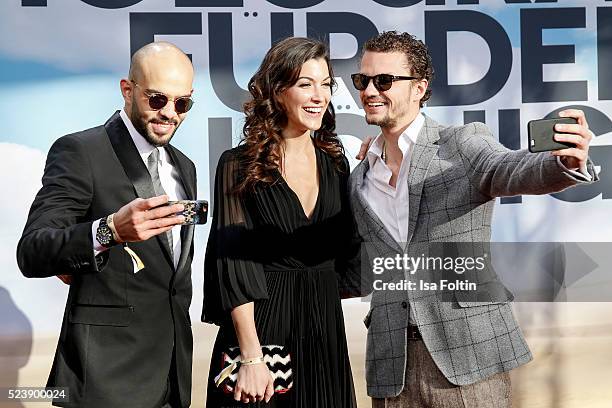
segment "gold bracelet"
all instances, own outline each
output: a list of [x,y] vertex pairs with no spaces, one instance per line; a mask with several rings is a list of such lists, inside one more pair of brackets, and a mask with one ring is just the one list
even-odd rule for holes
[[262,363],[264,363],[264,359],[262,355],[258,357],[247,359],[241,360],[240,363],[242,365],[252,365]]
[[113,219],[114,217],[114,212],[107,217],[107,224],[112,233],[113,237],[113,239],[117,242],[121,242],[121,240],[115,228]]

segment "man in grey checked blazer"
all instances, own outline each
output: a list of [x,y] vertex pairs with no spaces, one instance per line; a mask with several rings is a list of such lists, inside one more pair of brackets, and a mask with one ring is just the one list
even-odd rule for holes
[[[474,123],[463,126],[442,126],[419,111],[432,92],[427,88],[433,75],[429,54],[423,43],[407,33],[385,32],[365,43],[359,74],[352,75],[354,86],[359,90],[368,123],[381,126],[381,134],[372,142],[366,156],[363,148],[360,155],[363,160],[354,170],[350,178],[350,199],[359,234],[370,262],[375,257],[393,257],[397,254],[419,257],[433,242],[490,242],[494,197],[557,192],[577,184],[596,181],[598,177],[588,157],[588,145],[592,136],[582,112],[571,110],[561,114],[577,118],[580,124],[556,128],[558,139],[575,143],[577,147],[550,153],[532,154],[525,150],[510,151],[497,142],[483,123]],[[508,371],[531,360],[532,356],[511,310],[512,295],[498,282],[497,294],[486,302],[475,302],[457,295],[443,301],[434,296],[426,301],[417,301],[423,292],[404,290],[373,290],[370,311],[364,321],[368,327],[366,362],[367,391],[376,407],[511,407]],[[405,270],[396,270],[380,275],[383,281],[399,282],[407,276]]]

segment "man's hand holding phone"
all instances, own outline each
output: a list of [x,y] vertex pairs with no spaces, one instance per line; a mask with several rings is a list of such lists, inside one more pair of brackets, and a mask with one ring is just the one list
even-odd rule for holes
[[574,117],[578,122],[578,124],[555,125],[555,131],[560,133],[555,134],[555,141],[562,142],[568,142],[574,144],[575,148],[568,148],[554,151],[552,154],[560,157],[561,161],[568,169],[575,170],[586,169],[586,165],[588,158],[589,144],[593,137],[593,133],[589,129],[583,110],[569,109],[558,113],[562,117]]
[[[545,151],[551,151],[554,156],[558,156],[564,166],[571,170],[581,171],[586,169],[586,165],[588,158],[589,144],[593,137],[592,132],[588,129],[588,125],[583,111],[576,109],[568,109],[558,113],[560,118],[569,119],[574,119],[570,121],[554,119],[531,121],[528,126],[529,132],[529,137],[530,151],[534,152]],[[573,123],[558,123],[560,122],[575,122]]]
[[163,195],[147,199],[137,198],[119,209],[113,218],[114,226],[118,236],[118,242],[136,242],[143,241],[167,231],[176,225],[181,225],[184,221],[184,216],[175,214],[184,210],[183,204],[163,205],[168,203],[169,198],[167,195]]

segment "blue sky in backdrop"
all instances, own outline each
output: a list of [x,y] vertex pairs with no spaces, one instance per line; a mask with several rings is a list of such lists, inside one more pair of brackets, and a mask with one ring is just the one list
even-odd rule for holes
[[[35,330],[56,332],[60,319],[42,319],[40,310],[61,316],[64,296],[66,289],[59,282],[41,281],[25,283],[15,267],[14,250],[27,216],[26,212],[40,184],[46,153],[53,141],[62,135],[102,124],[123,103],[119,89],[119,79],[126,75],[129,63],[129,11],[177,11],[169,0],[145,0],[129,9],[101,10],[78,1],[49,0],[46,8],[23,8],[18,0],[3,0],[0,5],[0,109],[5,118],[0,135],[0,153],[6,158],[0,166],[0,187],[8,199],[0,207],[0,268],[12,272],[0,275],[0,286],[11,288],[16,301],[35,322]],[[477,6],[427,7],[421,4],[401,9],[383,7],[371,1],[360,2],[330,0],[306,10],[293,10],[296,35],[306,35],[305,13],[312,11],[350,11],[368,16],[380,30],[391,29],[407,30],[423,38],[423,10],[472,9],[487,13],[503,25],[514,49],[512,71],[506,86],[490,100],[469,109],[482,109],[495,114],[497,109],[521,108],[520,79],[520,7],[587,7],[587,29],[544,30],[544,44],[576,44],[576,63],[545,68],[545,80],[589,80],[589,104],[609,111],[610,103],[597,102],[596,39],[595,7],[606,3],[602,1],[562,1],[557,4],[505,5],[502,0],[488,0]],[[161,36],[157,38],[172,41],[192,55],[197,73],[194,87],[196,104],[172,142],[189,155],[199,168],[199,198],[208,198],[208,117],[233,117],[234,135],[238,137],[242,115],[224,106],[215,95],[208,76],[208,46],[205,34],[201,36]],[[598,198],[586,203],[565,203],[546,197],[526,197],[520,206],[501,206],[496,213],[497,236],[503,239],[565,239],[583,230],[551,225],[538,230],[538,221],[553,213],[570,217],[578,211],[583,211],[585,225],[597,221],[597,215],[610,206]],[[235,71],[237,82],[244,87],[270,44],[269,15],[270,11],[288,11],[265,2],[244,0],[244,8],[222,10],[192,8],[179,10],[203,12],[203,31],[207,31],[206,11],[233,11]],[[469,33],[453,33],[449,38],[449,65],[453,65],[451,83],[466,83],[477,81],[487,70],[491,57],[481,38]],[[356,42],[349,35],[332,36],[332,56],[347,57],[356,51]],[[461,123],[464,107],[442,107],[427,110],[434,118],[447,123]],[[522,125],[555,109],[559,103],[523,106]],[[197,237],[194,271],[194,287],[199,287],[206,233],[204,228]],[[351,105],[350,113],[360,113],[359,105],[342,85],[334,97],[334,104]],[[606,231],[589,231],[590,237],[600,240],[611,239]],[[244,19],[243,10],[259,10],[259,20]],[[197,318],[201,301],[196,288],[192,314]],[[346,137],[344,141],[351,152],[359,145],[355,138]],[[27,301],[33,292],[39,296],[39,305]],[[493,130],[497,128],[496,115],[487,121]],[[529,211],[529,221],[521,215]]]

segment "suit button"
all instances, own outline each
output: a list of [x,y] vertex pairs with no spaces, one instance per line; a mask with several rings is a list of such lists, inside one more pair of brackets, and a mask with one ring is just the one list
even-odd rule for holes
[[405,309],[407,309],[408,305],[406,301],[402,301],[401,303],[401,307]]
[[177,294],[177,291],[174,287],[171,291],[171,295],[174,296]]

